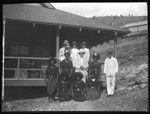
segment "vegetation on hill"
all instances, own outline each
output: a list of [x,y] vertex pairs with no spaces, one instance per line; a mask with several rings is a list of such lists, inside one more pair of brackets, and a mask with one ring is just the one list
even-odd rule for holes
[[[117,59],[118,58],[120,63],[121,63],[127,59],[131,58],[130,57],[146,54],[147,56],[148,52],[148,41],[147,36],[142,36],[144,37],[131,37],[124,39],[118,39],[118,41],[116,47],[117,52],[116,50]],[[103,60],[107,57],[107,53],[109,50],[113,51],[114,49],[114,43],[112,39],[111,41],[108,42],[110,43],[105,42],[102,44],[98,44],[98,45],[91,48],[91,56],[94,53],[99,53],[101,57],[100,61],[103,62],[105,61]]]
[[97,16],[99,17],[94,16],[90,19],[92,19],[97,22],[101,22],[107,25],[115,26],[116,27],[120,27],[125,25],[126,24],[136,22],[143,21],[147,20],[147,16],[132,16],[134,15],[125,16],[119,15],[121,16]]
[[[140,81],[140,86],[143,86],[142,84],[148,81],[148,47],[148,38],[147,36],[143,36],[141,37],[131,37],[124,39],[119,39],[118,43],[116,46],[116,51],[117,57],[119,64],[119,71],[117,77],[116,76],[117,83],[119,82],[119,84],[117,84],[117,87],[120,88],[121,87],[125,89],[125,91],[128,91],[128,87],[131,83],[133,84],[138,82],[139,83]],[[101,58],[100,57],[100,62],[103,63],[104,63],[104,61],[108,55],[107,54],[108,51],[111,50],[113,51],[114,49],[113,41],[108,42],[110,43],[103,43],[102,45],[100,44],[92,48],[91,49],[91,55],[94,53],[99,53]],[[106,79],[104,75],[102,73],[102,80],[105,87],[106,85]],[[130,91],[131,90],[133,89],[129,87]],[[134,86],[137,87],[138,87],[138,85]],[[118,90],[121,91],[124,89],[120,90],[120,89]],[[103,66],[102,64],[102,68],[103,70]],[[146,85],[146,84],[144,85],[145,87]],[[123,86],[121,85],[124,84]],[[141,68],[142,66],[142,70]]]

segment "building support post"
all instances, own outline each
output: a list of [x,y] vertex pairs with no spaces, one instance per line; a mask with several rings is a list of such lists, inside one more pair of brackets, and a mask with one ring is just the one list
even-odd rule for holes
[[117,58],[117,46],[116,48],[117,42],[117,32],[115,32],[114,41],[114,57]]
[[59,28],[57,28],[56,35],[56,59],[60,58],[59,57],[59,49],[60,37],[60,32]]
[[4,99],[4,55],[5,41],[5,30],[6,26],[5,28],[6,22],[5,18],[4,20],[3,18],[3,65],[2,78],[2,102]]

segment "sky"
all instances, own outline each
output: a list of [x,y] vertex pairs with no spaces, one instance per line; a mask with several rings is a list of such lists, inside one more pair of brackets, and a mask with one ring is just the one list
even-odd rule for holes
[[114,2],[115,3],[107,2],[103,3],[105,2],[100,3],[102,2],[96,2],[98,3],[95,2],[91,3],[93,2],[87,3],[89,2],[86,2],[82,3],[50,3],[57,9],[58,9],[69,12],[75,14],[80,15],[85,17],[102,16],[109,16],[114,15],[112,16],[116,15],[120,16],[121,15],[126,16],[130,14],[130,15],[137,16],[141,16],[145,15],[147,16],[148,15],[147,10],[148,10],[147,7],[147,3],[145,2],[116,2],[118,3]]

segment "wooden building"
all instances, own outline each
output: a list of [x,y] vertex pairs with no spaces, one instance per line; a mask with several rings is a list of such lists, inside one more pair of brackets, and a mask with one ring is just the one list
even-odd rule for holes
[[123,28],[128,30],[132,33],[130,33],[125,36],[136,36],[143,35],[147,35],[148,28],[148,24],[147,20],[143,21],[137,22],[127,24],[120,28]]
[[101,23],[97,23],[90,19],[54,8],[51,4],[47,3],[41,3],[39,4],[11,4],[3,5],[3,39],[4,49],[3,58],[4,62],[3,67],[4,86],[45,86],[44,76],[43,73],[46,68],[49,57],[57,57],[58,51],[61,46],[64,40],[69,40],[69,42],[76,41],[79,43],[85,40],[88,44],[89,48],[92,46],[108,40],[123,36],[129,32],[120,28],[116,28],[109,26],[105,25]]

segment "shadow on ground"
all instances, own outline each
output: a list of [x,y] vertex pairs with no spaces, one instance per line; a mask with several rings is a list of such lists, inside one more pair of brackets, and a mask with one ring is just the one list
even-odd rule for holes
[[37,87],[32,87],[28,86],[30,87],[5,87],[5,96],[4,101],[17,100],[18,100],[33,99],[42,97],[46,97],[47,95],[46,87],[43,87],[39,86],[41,87],[35,86]]

